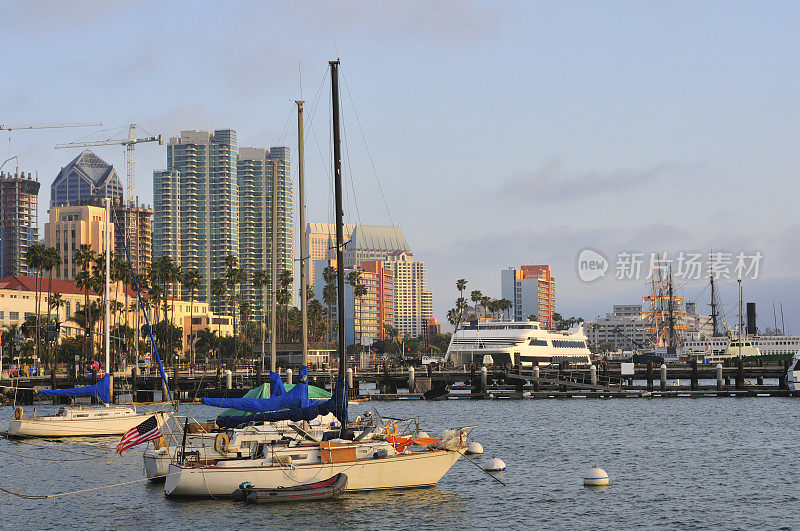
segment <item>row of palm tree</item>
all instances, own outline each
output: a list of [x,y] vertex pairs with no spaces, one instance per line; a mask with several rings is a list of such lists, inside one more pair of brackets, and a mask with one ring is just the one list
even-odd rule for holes
[[[482,305],[485,316],[488,312],[493,318],[497,318],[499,314],[507,312],[513,308],[512,302],[504,298],[496,299],[483,295],[480,290],[473,290],[470,294],[470,299],[475,305],[475,316],[478,317],[478,308]],[[457,329],[464,317],[464,313],[467,308],[467,302],[463,295],[467,287],[467,279],[460,278],[455,283],[457,291],[459,292],[459,297],[455,302],[454,308],[450,309],[447,314],[447,321]]]

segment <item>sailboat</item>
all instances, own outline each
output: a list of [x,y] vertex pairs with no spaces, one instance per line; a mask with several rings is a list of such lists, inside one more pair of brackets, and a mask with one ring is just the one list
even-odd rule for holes
[[[25,417],[22,408],[16,408],[7,433],[9,437],[59,437],[120,435],[152,416],[156,415],[160,426],[165,420],[166,412],[154,412],[138,413],[133,406],[112,405],[112,377],[110,373],[110,323],[109,300],[110,265],[111,251],[108,244],[110,240],[110,199],[106,198],[106,235],[105,330],[105,375],[93,385],[69,389],[41,390],[39,396],[95,397],[104,404],[100,406],[62,406],[55,415]],[[166,384],[166,377],[159,361],[162,377]]]
[[[472,427],[463,427],[445,431],[441,438],[431,438],[415,429],[402,432],[398,423],[387,424],[376,430],[364,430],[356,437],[348,420],[345,341],[344,297],[342,181],[338,78],[339,61],[330,61],[333,126],[334,182],[336,217],[337,291],[339,313],[338,326],[339,369],[331,399],[326,402],[308,405],[302,404],[302,386],[300,390],[300,403],[286,404],[286,408],[259,415],[264,420],[276,421],[287,420],[298,421],[314,419],[321,415],[332,414],[340,421],[338,438],[320,441],[292,440],[260,445],[247,457],[215,460],[211,463],[172,462],[169,467],[165,483],[165,495],[172,497],[227,497],[238,491],[240,484],[249,482],[256,489],[284,488],[307,484],[342,473],[348,476],[346,491],[354,491],[433,486],[458,460],[467,446],[467,437]],[[275,372],[274,336],[272,336],[272,372]],[[246,402],[232,402],[245,407]]]

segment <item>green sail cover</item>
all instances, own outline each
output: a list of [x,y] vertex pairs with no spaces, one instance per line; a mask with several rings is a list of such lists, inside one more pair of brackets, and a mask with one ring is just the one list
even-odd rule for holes
[[[266,399],[270,398],[270,385],[268,381],[261,385],[248,391],[242,398],[253,398]],[[331,393],[318,387],[309,385],[308,387],[309,399],[331,399]],[[233,408],[229,408],[222,412],[219,416],[231,416],[250,415],[253,413],[241,411]],[[287,391],[293,388],[295,384],[283,384]]]

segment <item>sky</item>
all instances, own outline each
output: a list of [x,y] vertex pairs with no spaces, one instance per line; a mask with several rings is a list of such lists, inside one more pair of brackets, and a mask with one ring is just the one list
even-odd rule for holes
[[[738,297],[733,256],[761,257],[743,280],[744,300],[758,302],[760,328],[774,325],[772,306],[783,307],[786,331],[800,334],[800,223],[797,218],[800,118],[798,61],[800,4],[793,2],[674,1],[588,2],[354,1],[343,2],[57,1],[31,0],[0,3],[5,78],[0,105],[0,124],[102,121],[103,127],[0,132],[0,159],[18,155],[21,170],[39,175],[41,225],[46,219],[50,182],[79,151],[52,149],[58,143],[124,138],[131,122],[141,135],[177,136],[181,130],[236,129],[239,146],[290,146],[296,176],[294,99],[306,99],[307,221],[332,221],[328,60],[341,58],[347,222],[400,225],[418,260],[426,262],[436,317],[441,321],[458,296],[454,282],[461,277],[486,295],[500,297],[500,269],[527,264],[550,264],[557,279],[557,312],[591,319],[610,311],[612,304],[637,303],[645,293],[651,253],[664,252],[673,259],[693,253],[721,252],[731,270],[718,279],[725,316],[734,324]],[[143,143],[136,150],[136,188],[141,202],[152,203],[152,171],[166,166],[166,147]],[[678,278],[678,293],[708,312],[708,281],[702,278]],[[589,283],[582,279],[577,257],[588,248],[607,261],[605,274]],[[94,149],[124,177],[124,148],[113,146]],[[642,276],[620,279],[628,255],[643,258]]]

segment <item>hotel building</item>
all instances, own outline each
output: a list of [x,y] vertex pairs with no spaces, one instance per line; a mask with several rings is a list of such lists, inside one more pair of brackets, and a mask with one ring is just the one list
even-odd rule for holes
[[537,320],[549,329],[553,327],[553,314],[555,310],[555,279],[551,273],[550,265],[529,265],[522,266],[518,269],[511,268],[501,271],[501,297],[512,302],[513,318],[517,321],[522,321],[533,315],[537,316]]

